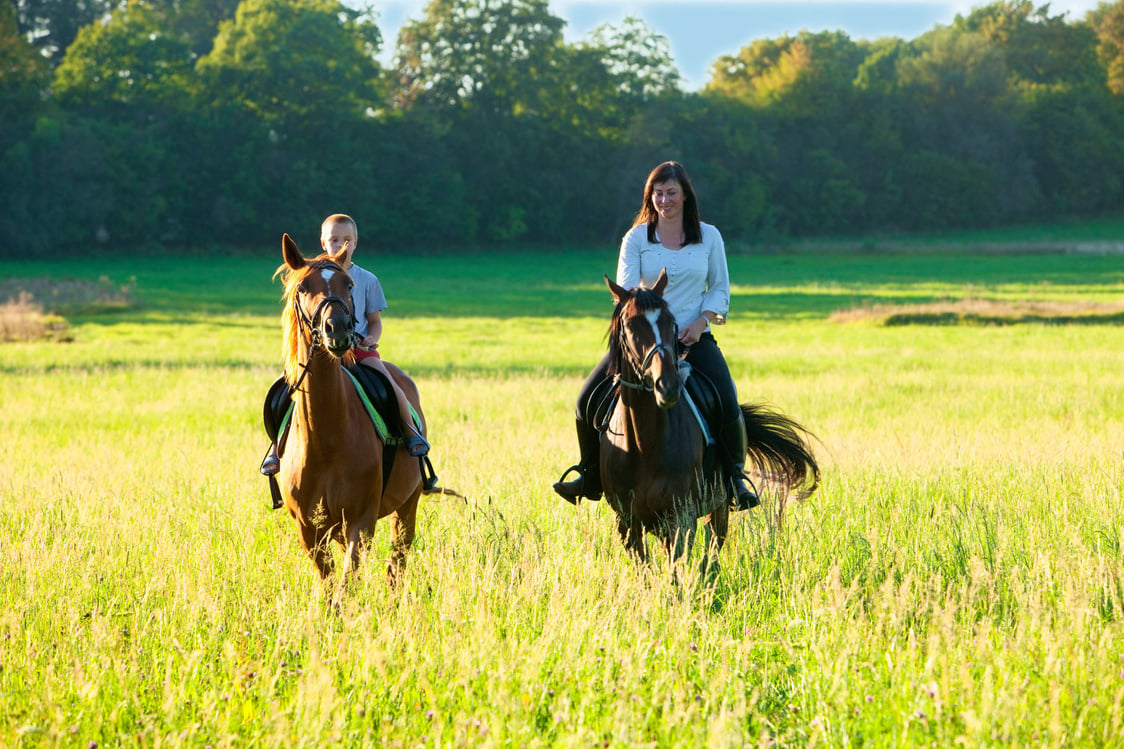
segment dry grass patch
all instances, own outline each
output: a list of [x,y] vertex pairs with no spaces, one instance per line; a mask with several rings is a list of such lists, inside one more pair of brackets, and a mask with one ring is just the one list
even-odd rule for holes
[[32,295],[22,291],[17,298],[9,300],[0,306],[0,342],[41,340],[52,336],[61,337],[67,328],[66,320],[58,316],[44,314],[42,307],[34,302]]
[[0,300],[13,300],[26,293],[38,304],[51,313],[61,315],[92,314],[127,309],[133,306],[132,292],[135,281],[122,285],[115,284],[108,278],[104,276],[95,281],[83,279],[19,278],[0,281]]
[[55,280],[46,278],[0,280],[0,342],[40,340],[50,338],[65,340],[68,324],[63,315],[88,314],[127,309],[132,306],[131,285],[118,286],[104,276],[97,281],[68,279]]
[[1037,323],[1062,325],[1083,324],[1124,325],[1124,303],[1104,303],[1085,301],[1004,301],[969,298],[960,300],[911,305],[869,305],[836,311],[830,315],[830,321],[839,323],[870,322],[885,326],[918,325],[1010,325],[1026,323]]

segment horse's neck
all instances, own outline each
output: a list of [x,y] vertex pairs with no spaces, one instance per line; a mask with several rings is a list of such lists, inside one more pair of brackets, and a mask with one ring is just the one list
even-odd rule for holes
[[307,373],[299,390],[298,407],[295,418],[300,428],[307,432],[309,441],[318,440],[330,440],[340,435],[345,435],[348,415],[348,387],[347,376],[337,360],[327,354],[314,352],[306,357]]
[[622,422],[621,428],[625,438],[631,445],[635,445],[644,451],[663,445],[666,441],[669,419],[669,411],[658,407],[651,393],[644,391],[626,391],[621,394]]

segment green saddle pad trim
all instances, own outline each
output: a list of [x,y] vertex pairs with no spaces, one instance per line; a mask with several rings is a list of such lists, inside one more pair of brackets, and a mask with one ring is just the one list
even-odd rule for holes
[[[404,439],[392,434],[385,420],[372,403],[361,382],[350,370],[343,368],[357,393],[375,428],[380,441],[387,445],[398,446],[405,443]],[[283,438],[287,433],[295,405],[291,400],[278,427],[277,438]],[[421,434],[421,419],[413,404],[409,404],[411,416],[415,430]]]
[[[392,435],[384,419],[371,402],[361,382],[351,371],[345,368],[344,370],[348,375],[356,390],[375,427],[377,434],[383,443],[390,446],[398,446],[404,444],[405,439]],[[420,418],[413,405],[409,404],[411,417],[415,429],[420,435],[421,431],[421,423]],[[393,387],[389,382],[388,386]]]

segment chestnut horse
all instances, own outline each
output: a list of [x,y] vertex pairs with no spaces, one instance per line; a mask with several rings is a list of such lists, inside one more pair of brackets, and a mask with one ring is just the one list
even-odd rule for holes
[[[668,280],[664,270],[652,287],[627,290],[604,277],[617,305],[609,329],[610,373],[616,380],[619,397],[610,415],[607,428],[601,435],[600,469],[605,497],[617,515],[619,533],[627,549],[641,561],[647,560],[645,537],[650,531],[660,539],[673,564],[693,546],[698,519],[703,518],[708,543],[704,568],[716,572],[718,554],[727,536],[729,517],[728,493],[722,460],[707,455],[707,440],[693,410],[681,396],[685,382],[677,349],[677,325],[662,295]],[[787,487],[802,486],[805,496],[815,490],[819,478],[819,468],[804,438],[806,432],[791,419],[757,405],[741,404],[748,437],[747,463]]]
[[[381,441],[352,380],[342,365],[354,366],[355,320],[351,298],[352,278],[326,254],[311,260],[304,258],[287,233],[282,240],[284,264],[278,269],[285,286],[285,308],[282,315],[284,376],[293,390],[293,411],[277,477],[285,506],[297,523],[302,547],[310,556],[322,579],[334,571],[330,544],[333,540],[346,550],[339,590],[356,567],[378,519],[392,515],[392,545],[388,576],[392,584],[405,568],[407,553],[414,539],[418,500],[424,485],[419,459],[410,457],[405,446],[389,448]],[[417,388],[397,367],[386,365],[424,423]],[[396,450],[389,475],[384,475],[384,453],[388,448]]]

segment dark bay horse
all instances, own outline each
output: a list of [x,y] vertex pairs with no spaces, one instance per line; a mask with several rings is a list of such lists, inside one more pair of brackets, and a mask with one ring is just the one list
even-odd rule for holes
[[[284,376],[293,390],[293,411],[277,477],[285,505],[297,523],[302,547],[310,556],[323,579],[333,572],[331,540],[345,548],[345,565],[340,576],[340,591],[349,574],[357,568],[361,554],[379,518],[392,516],[392,545],[388,576],[393,583],[405,568],[406,554],[414,539],[418,500],[424,485],[419,460],[409,456],[405,445],[390,449],[381,441],[352,380],[342,366],[355,364],[351,350],[355,335],[350,276],[326,254],[311,260],[304,258],[287,233],[282,240],[284,264],[278,269],[285,286],[285,308],[282,315]],[[424,421],[416,386],[400,369],[387,363],[387,368]],[[384,450],[396,449],[391,464],[384,460]]]
[[[728,492],[720,460],[708,459],[706,439],[691,408],[682,397],[683,382],[677,350],[677,325],[662,295],[667,283],[667,274],[663,271],[651,289],[626,290],[605,277],[617,305],[609,328],[610,374],[618,379],[619,397],[601,437],[601,473],[604,495],[618,517],[618,531],[627,549],[641,560],[647,560],[646,533],[656,534],[674,563],[693,545],[698,519],[703,518],[707,537],[707,564],[717,565],[717,556],[727,536],[729,517]],[[788,489],[800,487],[805,496],[815,490],[819,479],[819,468],[805,438],[806,432],[789,418],[758,405],[741,404],[748,437],[747,464]]]

